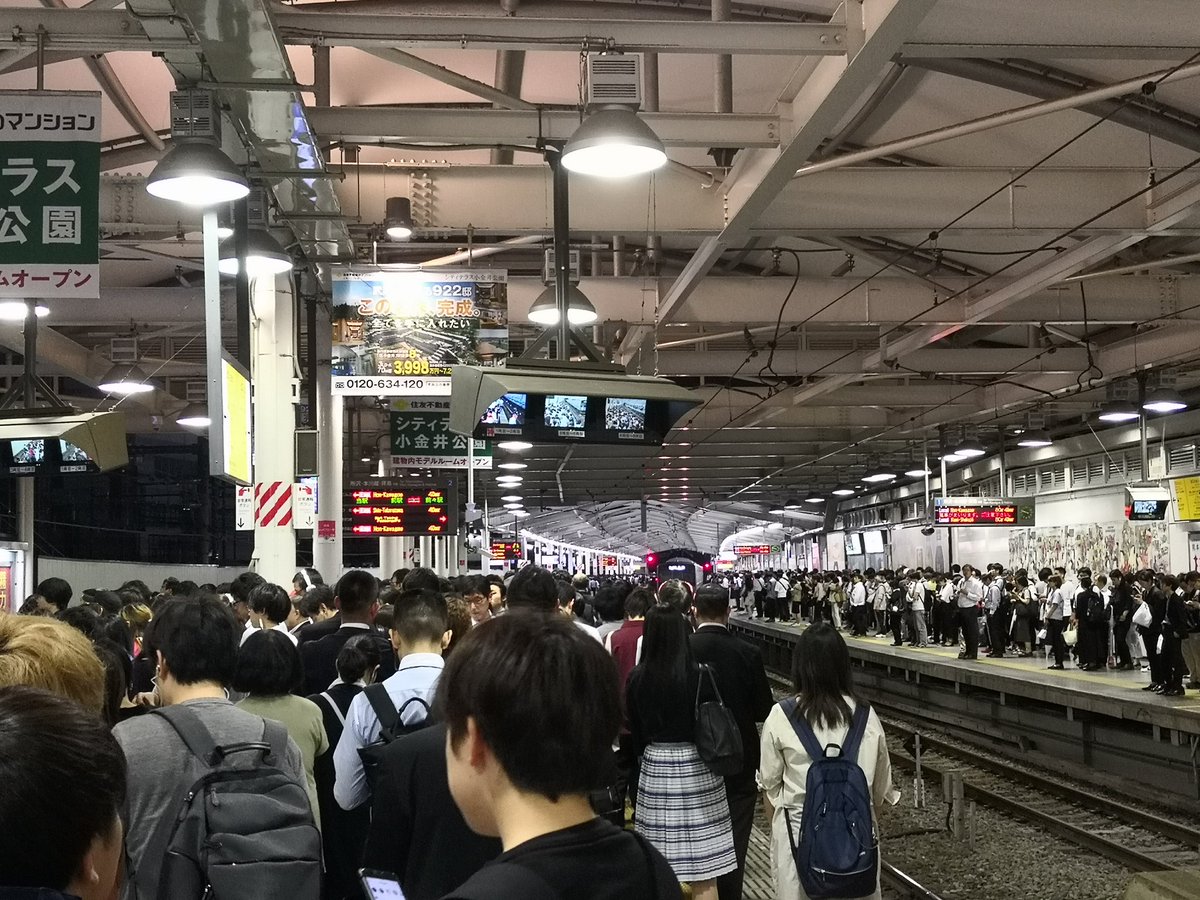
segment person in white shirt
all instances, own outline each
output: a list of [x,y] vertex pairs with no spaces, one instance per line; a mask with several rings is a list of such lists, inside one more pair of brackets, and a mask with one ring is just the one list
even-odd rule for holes
[[868,610],[867,603],[867,592],[862,577],[854,574],[849,598],[851,635],[856,636],[865,636],[867,627],[866,615]]
[[1065,623],[1065,607],[1066,603],[1062,587],[1061,575],[1054,574],[1048,580],[1049,593],[1046,604],[1045,624],[1047,631],[1046,642],[1053,650],[1055,661],[1049,669],[1063,669],[1067,650],[1063,635]]
[[918,647],[929,647],[928,636],[925,614],[925,585],[919,573],[913,573],[908,584],[908,590],[909,608],[908,612],[909,630],[909,644]]
[[[451,639],[447,606],[444,597],[436,592],[424,590],[405,590],[394,603],[394,619],[390,634],[392,644],[400,660],[397,670],[382,683],[405,725],[414,725],[424,720],[433,704],[437,684],[443,669],[442,652]],[[355,809],[370,799],[370,792],[359,750],[380,740],[382,727],[367,695],[361,692],[353,699],[346,717],[345,727],[334,751],[333,759],[335,772],[334,796],[339,806],[346,810]]]
[[941,635],[943,646],[954,646],[958,641],[959,627],[956,614],[956,600],[957,586],[951,575],[943,578],[938,591],[937,603],[941,610],[941,618],[942,622]]
[[874,611],[876,637],[889,638],[888,607],[891,596],[891,590],[885,579],[877,575],[871,586],[870,593],[870,604]]
[[240,644],[245,644],[248,638],[258,630],[274,629],[284,633],[295,646],[299,640],[292,634],[287,624],[287,620],[292,611],[292,603],[286,591],[280,586],[269,583],[262,583],[251,590],[248,599],[250,614],[250,623],[254,624],[254,629],[243,631]]
[[983,585],[972,566],[965,564],[962,568],[962,579],[956,590],[957,613],[965,644],[965,650],[958,655],[960,659],[974,660],[978,658],[980,605],[983,599],[984,592]]

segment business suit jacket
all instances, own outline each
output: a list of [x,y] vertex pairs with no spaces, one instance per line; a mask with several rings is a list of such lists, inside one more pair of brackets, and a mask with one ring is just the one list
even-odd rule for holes
[[371,823],[363,866],[393,872],[398,876],[407,900],[435,900],[456,889],[487,862],[497,857],[502,849],[499,840],[478,835],[469,828],[450,795],[446,762],[446,725],[436,724],[396,739],[384,751],[372,800]]
[[341,627],[341,613],[337,613],[326,620],[311,623],[303,627],[296,635],[298,642],[302,644],[310,641],[314,641],[334,633]]
[[742,738],[744,767],[741,773],[729,777],[731,781],[753,780],[760,758],[759,739],[756,724],[764,721],[774,704],[760,650],[735,636],[724,626],[703,623],[690,638],[694,657],[698,663],[708,665],[713,671],[724,705],[729,709],[737,723]]
[[303,695],[317,694],[325,690],[337,678],[336,659],[342,648],[352,637],[368,634],[374,635],[378,645],[381,659],[380,670],[377,680],[381,681],[395,672],[395,655],[390,643],[384,633],[374,629],[368,630],[352,626],[343,626],[333,633],[314,641],[308,641],[298,646],[304,669]]

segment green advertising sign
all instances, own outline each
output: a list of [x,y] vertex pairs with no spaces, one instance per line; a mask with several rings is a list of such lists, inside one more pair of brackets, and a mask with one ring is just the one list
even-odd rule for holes
[[[468,464],[467,437],[451,432],[449,428],[449,400],[421,399],[395,400],[392,405],[390,435],[393,466],[417,468],[445,468],[466,469]],[[490,443],[475,439],[473,454],[473,469],[492,469],[492,453]]]
[[0,299],[98,298],[99,294],[99,210],[100,94],[96,92],[52,92],[0,91]]

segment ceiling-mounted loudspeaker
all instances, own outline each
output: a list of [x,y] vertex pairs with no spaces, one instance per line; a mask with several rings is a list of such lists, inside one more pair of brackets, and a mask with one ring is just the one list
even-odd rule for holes
[[172,138],[176,140],[185,139],[210,139],[219,145],[221,137],[220,124],[220,116],[212,91],[195,89],[184,89],[171,92],[169,102],[170,125]]
[[643,101],[642,70],[642,56],[638,54],[610,53],[590,53],[587,58],[588,77],[587,82],[587,104],[591,106],[624,105],[639,109]]

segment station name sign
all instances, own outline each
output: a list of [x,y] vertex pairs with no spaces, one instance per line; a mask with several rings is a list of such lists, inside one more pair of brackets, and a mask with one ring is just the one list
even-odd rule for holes
[[1023,499],[970,497],[936,497],[933,524],[945,526],[1034,526],[1036,518],[1036,501],[1032,498]]

